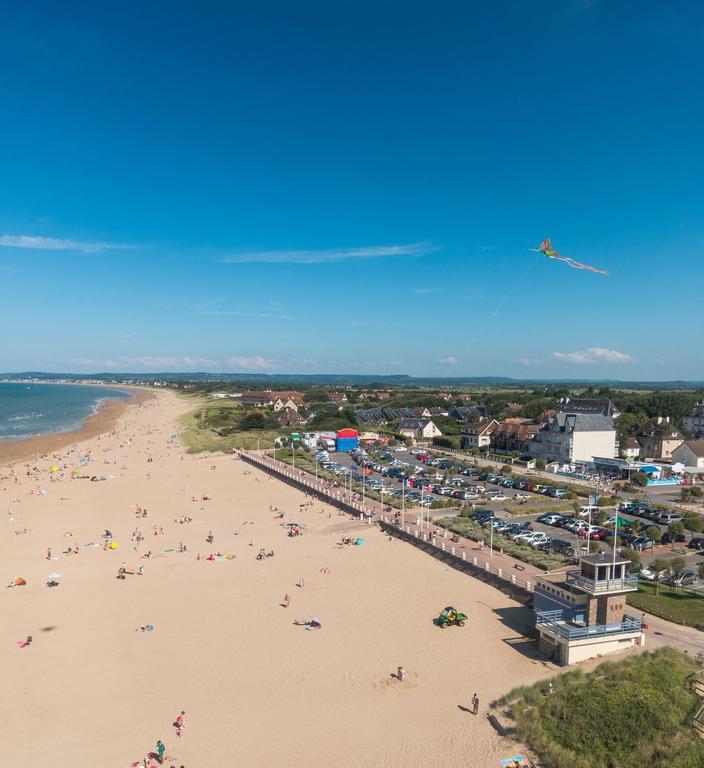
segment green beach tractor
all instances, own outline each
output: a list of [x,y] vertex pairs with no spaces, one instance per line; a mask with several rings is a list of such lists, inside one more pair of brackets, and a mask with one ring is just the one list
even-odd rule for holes
[[456,625],[460,627],[464,626],[467,619],[466,614],[458,611],[453,607],[449,606],[442,611],[437,620],[437,624],[444,629],[451,625]]

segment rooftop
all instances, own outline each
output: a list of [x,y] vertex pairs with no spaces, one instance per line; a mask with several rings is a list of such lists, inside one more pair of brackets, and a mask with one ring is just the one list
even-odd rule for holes
[[684,443],[698,458],[704,457],[704,439],[700,439],[696,440],[689,440]]

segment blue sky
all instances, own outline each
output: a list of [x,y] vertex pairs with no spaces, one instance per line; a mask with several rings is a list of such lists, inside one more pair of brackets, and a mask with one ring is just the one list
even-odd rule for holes
[[[121,371],[162,370],[388,373],[644,379],[704,378],[704,328],[701,293],[704,234],[704,6],[698,2],[628,2],[597,0],[420,3],[408,1],[299,2],[8,3],[0,24],[0,225],[0,370]],[[547,235],[565,256],[609,269],[609,277],[574,270],[529,252]]]

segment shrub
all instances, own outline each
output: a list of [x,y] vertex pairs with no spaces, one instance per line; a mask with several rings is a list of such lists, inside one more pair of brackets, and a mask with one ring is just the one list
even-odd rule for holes
[[676,768],[690,768],[704,764],[704,744],[693,734],[690,718],[698,700],[686,684],[687,677],[697,669],[696,661],[681,651],[666,646],[652,653],[635,656],[617,663],[607,662],[588,675],[579,670],[552,677],[553,691],[549,696],[545,682],[517,689],[502,699],[500,703],[509,705],[515,720],[517,735],[536,752],[545,768]]
[[644,472],[640,471],[636,471],[631,474],[630,480],[633,485],[641,488],[647,486],[647,476]]

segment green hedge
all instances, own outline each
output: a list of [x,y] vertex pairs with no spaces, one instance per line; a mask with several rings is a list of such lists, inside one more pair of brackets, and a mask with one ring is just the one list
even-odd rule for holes
[[[516,543],[507,537],[494,533],[493,540],[493,547],[516,559],[545,570],[554,570],[562,567],[570,562],[569,558],[560,555],[544,553],[529,546]],[[437,526],[445,528],[466,538],[477,541],[482,541],[488,546],[492,538],[490,532],[465,517],[447,517],[434,521]]]

